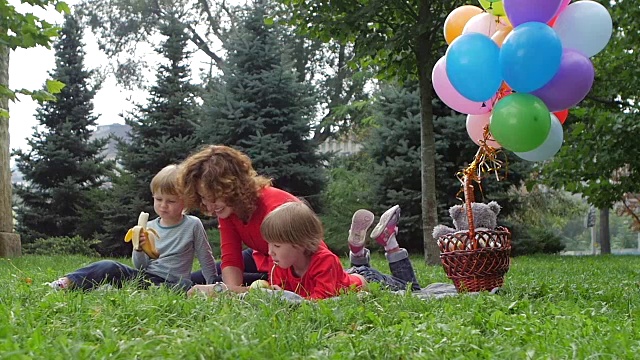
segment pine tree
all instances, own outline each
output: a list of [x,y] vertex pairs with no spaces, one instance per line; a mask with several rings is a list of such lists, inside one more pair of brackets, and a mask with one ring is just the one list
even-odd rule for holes
[[364,144],[364,150],[372,157],[374,164],[371,177],[373,184],[372,202],[379,205],[373,209],[375,213],[379,213],[396,204],[400,205],[402,212],[399,240],[402,246],[412,249],[422,249],[421,217],[420,133],[420,114],[418,93],[406,89],[400,89],[389,86],[384,86],[377,97],[372,108],[373,116],[379,126],[372,129],[371,135]]
[[226,46],[227,53],[226,68],[221,78],[212,80],[208,87],[208,95],[205,99],[200,136],[206,143],[228,145],[247,153],[252,160],[259,174],[273,178],[275,186],[307,199],[313,205],[318,205],[319,194],[324,186],[325,179],[320,156],[310,138],[314,100],[312,91],[308,85],[297,82],[288,50],[280,43],[278,26],[266,26],[264,19],[267,15],[265,5],[258,1],[242,15],[238,26],[231,31]]
[[128,141],[118,141],[118,157],[124,173],[114,183],[110,200],[103,204],[102,210],[105,220],[103,242],[103,252],[114,255],[130,253],[130,245],[123,242],[122,238],[127,227],[136,223],[140,210],[153,213],[152,198],[149,187],[152,177],[160,170],[167,165],[180,162],[196,148],[198,143],[194,133],[197,125],[196,112],[198,105],[196,99],[199,88],[191,83],[191,76],[188,65],[189,55],[186,49],[188,38],[184,27],[174,19],[163,26],[161,32],[167,39],[156,51],[166,59],[166,63],[159,66],[156,76],[156,84],[150,88],[150,96],[146,105],[138,107],[125,121],[131,128]]
[[93,108],[92,101],[97,89],[89,84],[93,72],[84,68],[83,31],[77,20],[72,16],[66,16],[60,39],[55,44],[56,68],[48,75],[66,84],[60,93],[55,95],[57,101],[44,103],[37,110],[36,118],[39,123],[28,143],[30,151],[17,150],[12,154],[16,156],[16,166],[24,176],[25,184],[15,185],[15,192],[20,200],[16,210],[18,231],[22,236],[24,245],[42,237],[65,236],[78,236],[89,239],[100,224],[94,216],[99,189],[107,179],[111,166],[101,154],[108,140],[90,140],[97,118],[92,114]]

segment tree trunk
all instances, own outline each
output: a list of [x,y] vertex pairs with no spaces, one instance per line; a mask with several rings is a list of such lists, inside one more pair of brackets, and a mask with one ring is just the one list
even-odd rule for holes
[[[13,232],[12,191],[10,161],[9,119],[0,116],[0,257],[12,257],[20,255],[21,251],[20,237]],[[0,45],[0,83],[8,88],[9,82],[9,48]],[[0,108],[8,111],[8,98],[0,96]]]
[[[422,211],[422,223],[425,258],[426,264],[431,265],[440,264],[439,255],[439,249],[432,235],[433,228],[438,224],[435,174],[435,158],[436,154],[434,133],[432,99],[432,91],[431,72],[435,62],[432,58],[433,35],[428,32],[422,32],[418,37],[415,50],[418,67],[419,87],[421,106],[421,169],[422,191],[421,203]],[[419,6],[419,24],[429,24],[432,16],[430,10],[430,0],[421,0]]]
[[611,254],[610,236],[609,225],[609,208],[600,209],[600,219],[599,223],[600,227],[600,234],[599,234],[601,250],[601,254]]

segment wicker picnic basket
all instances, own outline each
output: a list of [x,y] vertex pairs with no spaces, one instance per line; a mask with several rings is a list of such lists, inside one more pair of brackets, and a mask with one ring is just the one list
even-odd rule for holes
[[504,284],[504,275],[508,272],[510,265],[511,243],[511,233],[506,227],[498,227],[494,230],[476,231],[474,227],[473,215],[470,204],[474,201],[473,188],[470,183],[469,176],[464,176],[463,187],[465,199],[465,205],[469,226],[468,231],[461,231],[441,236],[438,240],[440,251],[440,258],[446,274],[454,283],[456,289],[460,292],[489,291]]

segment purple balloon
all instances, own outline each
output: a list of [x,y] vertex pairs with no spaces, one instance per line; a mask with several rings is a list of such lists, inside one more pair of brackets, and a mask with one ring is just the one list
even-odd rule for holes
[[541,88],[530,93],[541,99],[547,106],[551,112],[555,112],[573,107],[583,100],[589,92],[594,82],[595,73],[593,65],[589,59],[576,50],[568,49],[564,49],[559,70],[553,78]]
[[503,0],[504,9],[509,20],[514,28],[521,24],[534,21],[537,22],[546,23],[553,18],[562,4],[562,0]]

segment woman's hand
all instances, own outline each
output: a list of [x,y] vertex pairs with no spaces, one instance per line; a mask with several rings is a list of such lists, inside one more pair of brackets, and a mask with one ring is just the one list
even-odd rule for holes
[[227,266],[222,269],[222,278],[229,290],[238,293],[242,293],[248,291],[248,287],[243,286],[243,271],[237,267],[231,266]]
[[243,286],[239,286],[229,285],[228,288],[228,290],[236,293],[243,293],[248,291],[249,289],[249,287]]
[[228,286],[224,283],[220,282],[219,283],[203,285],[195,285],[187,291],[187,296],[191,297],[192,296],[201,294],[210,297],[214,297],[218,294],[223,292],[230,291],[236,293],[240,293],[247,292],[249,288],[242,286],[234,286],[232,285]]
[[212,297],[221,292],[222,291],[217,291],[215,287],[216,284],[208,284],[206,285],[195,285],[188,290],[187,292],[187,296],[190,297],[198,295],[204,295],[210,297]]

